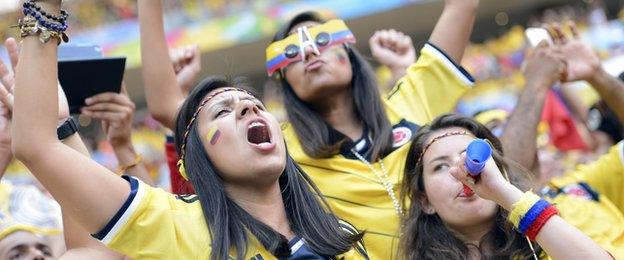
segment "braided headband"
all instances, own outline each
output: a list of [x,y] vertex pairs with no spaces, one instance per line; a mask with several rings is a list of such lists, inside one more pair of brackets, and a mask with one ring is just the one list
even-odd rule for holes
[[188,134],[189,134],[194,122],[196,121],[197,117],[204,107],[210,100],[216,96],[226,92],[235,91],[243,92],[252,96],[255,96],[248,91],[240,88],[224,88],[220,90],[213,93],[205,98],[200,104],[194,113],[191,119],[188,124],[184,133],[180,151],[180,158],[177,163],[179,170],[180,175],[186,180],[188,181],[188,177],[186,173],[184,165],[185,151]]
[[421,153],[418,160],[417,161],[416,165],[418,165],[420,164],[423,157],[426,152],[432,144],[440,139],[451,136],[460,135],[468,135],[467,131],[451,131],[435,137],[427,144]]

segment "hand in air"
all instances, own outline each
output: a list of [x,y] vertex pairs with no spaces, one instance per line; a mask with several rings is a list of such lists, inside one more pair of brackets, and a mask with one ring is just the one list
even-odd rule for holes
[[401,32],[391,29],[389,30],[381,30],[376,32],[369,40],[371,51],[374,58],[381,64],[386,66],[394,71],[407,69],[410,65],[414,63],[416,59],[415,49],[412,42],[411,38]]

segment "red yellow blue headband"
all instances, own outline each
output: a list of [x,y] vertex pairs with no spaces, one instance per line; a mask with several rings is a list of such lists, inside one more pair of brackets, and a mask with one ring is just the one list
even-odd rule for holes
[[190,120],[183,135],[183,138],[180,151],[180,158],[177,163],[179,170],[180,175],[187,181],[189,180],[184,166],[184,162],[186,151],[185,152],[187,139],[191,129],[198,116],[205,106],[212,98],[225,92],[234,91],[238,91],[243,92],[251,96],[255,96],[246,90],[240,88],[228,87],[229,88],[224,88],[217,91],[211,94],[204,99],[197,108]]
[[305,49],[309,47],[318,54],[323,50],[329,47],[346,43],[355,43],[356,40],[353,34],[346,25],[343,20],[337,19],[333,19],[323,24],[315,26],[309,28],[304,26],[298,29],[297,32],[289,36],[282,40],[274,42],[267,47],[266,52],[266,66],[268,75],[270,76],[277,71],[285,67],[294,62],[305,60]]

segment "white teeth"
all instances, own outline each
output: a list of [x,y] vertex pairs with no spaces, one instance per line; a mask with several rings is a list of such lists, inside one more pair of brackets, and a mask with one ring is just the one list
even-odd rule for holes
[[266,125],[261,122],[252,122],[249,126],[248,128],[250,128],[258,126],[264,126]]

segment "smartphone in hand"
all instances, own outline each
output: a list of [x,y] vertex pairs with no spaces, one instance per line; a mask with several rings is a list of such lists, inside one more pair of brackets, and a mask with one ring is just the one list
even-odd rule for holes
[[529,43],[532,47],[536,47],[539,43],[543,41],[547,41],[549,44],[553,44],[552,38],[551,37],[549,33],[545,28],[535,27],[530,27],[525,30],[525,35]]
[[79,45],[75,46],[69,45],[66,46],[60,45],[64,47],[59,49],[59,61],[58,65],[59,81],[67,97],[70,111],[71,114],[76,114],[80,112],[80,108],[86,105],[84,102],[85,99],[100,93],[109,92],[115,92],[119,94],[125,68],[125,57],[103,57],[101,53],[101,48],[96,45]]

